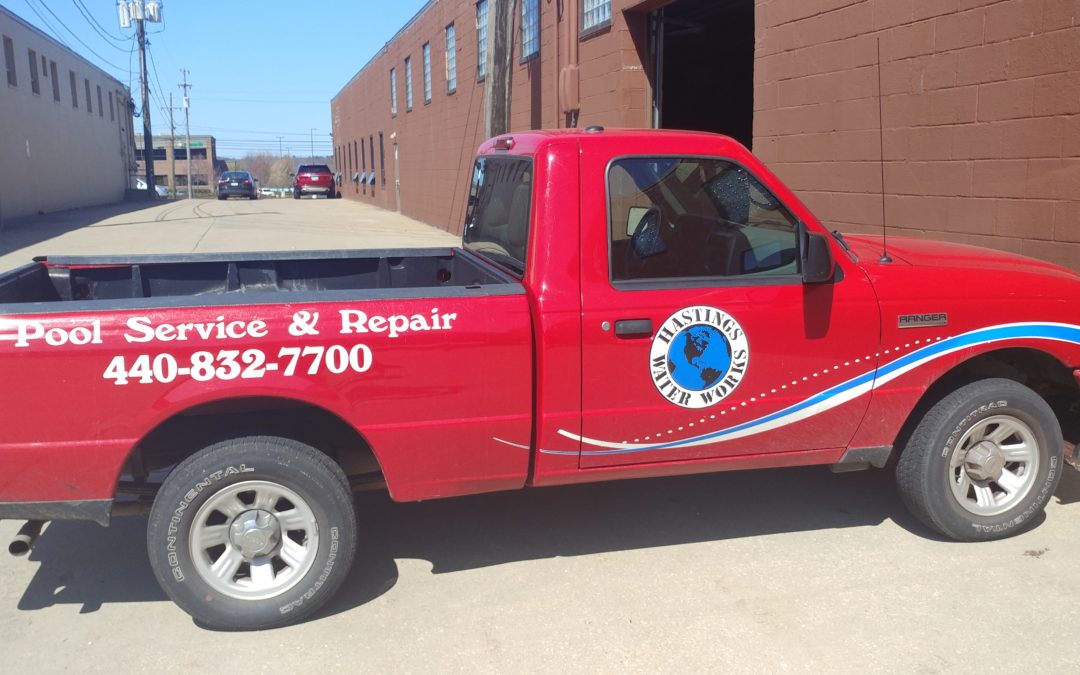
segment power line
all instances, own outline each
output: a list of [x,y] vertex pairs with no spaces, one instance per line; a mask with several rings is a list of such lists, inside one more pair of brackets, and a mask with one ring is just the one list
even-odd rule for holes
[[52,34],[54,38],[70,50],[71,48],[69,44],[63,39],[55,28],[30,2],[30,0],[25,0],[25,3],[49,30]]
[[81,44],[89,51],[100,59],[100,61],[120,72],[123,72],[123,68],[112,63],[103,57],[85,42],[73,31],[45,4],[43,0],[38,0],[46,11],[66,30]]
[[109,45],[121,52],[126,51],[123,47],[117,45],[126,45],[129,39],[118,38],[108,33],[104,27],[99,23],[96,20],[85,6],[80,0],[73,0],[74,5],[94,31],[107,40]]

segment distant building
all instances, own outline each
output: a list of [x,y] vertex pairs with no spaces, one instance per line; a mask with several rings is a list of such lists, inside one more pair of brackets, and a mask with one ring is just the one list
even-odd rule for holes
[[3,219],[121,201],[131,182],[134,160],[131,94],[126,86],[0,5],[0,33],[2,37],[5,80],[0,86],[0,215]]
[[[969,0],[962,2],[882,0],[430,0],[331,100],[336,169],[343,177],[341,195],[393,209],[456,233],[462,228],[472,154],[485,136],[492,109],[509,108],[508,131],[587,125],[676,128],[724,133],[751,147],[828,226],[854,232],[882,232],[882,152],[889,233],[938,238],[1019,252],[1080,269],[1080,16],[1076,0]],[[496,96],[491,69],[501,62],[510,94]],[[510,7],[513,22],[498,23],[495,14],[497,6]]]
[[[174,144],[171,136],[155,135],[153,139],[154,183],[168,187],[171,192],[179,187],[183,191],[187,186],[187,155],[186,138],[178,135]],[[225,162],[217,158],[215,137],[207,135],[191,136],[191,177],[195,192],[207,191],[221,173],[228,170]],[[145,166],[143,154],[143,137],[139,134],[135,139],[137,171],[140,176],[145,176]]]

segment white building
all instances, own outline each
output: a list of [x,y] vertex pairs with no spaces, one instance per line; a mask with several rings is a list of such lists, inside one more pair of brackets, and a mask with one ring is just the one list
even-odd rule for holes
[[0,5],[0,34],[2,38],[4,75],[0,83],[0,219],[5,220],[22,216],[121,201],[130,184],[134,161],[131,96],[128,87]]

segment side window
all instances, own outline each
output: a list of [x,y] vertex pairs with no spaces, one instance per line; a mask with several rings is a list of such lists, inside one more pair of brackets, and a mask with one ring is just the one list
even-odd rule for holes
[[739,278],[798,274],[799,270],[796,221],[783,206],[756,178],[740,166],[719,159],[701,158],[641,157],[614,161],[607,172],[611,279],[617,281],[678,279],[685,278]]

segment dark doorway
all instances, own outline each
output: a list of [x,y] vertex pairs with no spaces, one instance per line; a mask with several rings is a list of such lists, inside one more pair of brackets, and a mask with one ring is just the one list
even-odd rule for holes
[[656,60],[655,88],[658,127],[696,130],[727,134],[750,148],[753,137],[754,0],[677,0],[652,13]]

